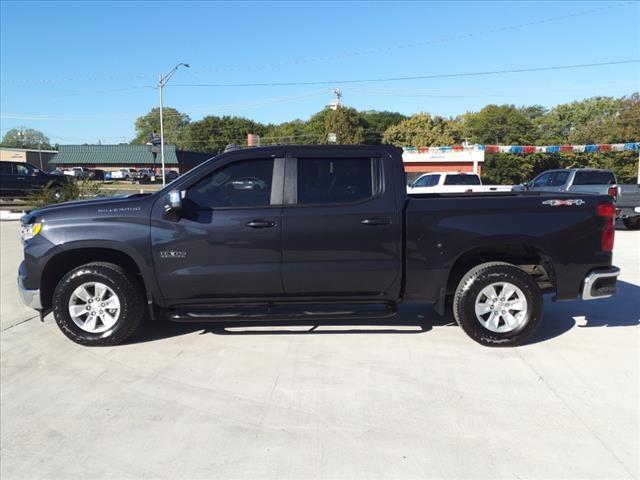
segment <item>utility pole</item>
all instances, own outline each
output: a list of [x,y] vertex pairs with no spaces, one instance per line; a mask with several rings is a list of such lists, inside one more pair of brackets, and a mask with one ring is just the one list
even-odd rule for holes
[[183,66],[189,68],[191,65],[184,63],[179,63],[170,71],[165,75],[160,74],[158,84],[159,94],[160,126],[160,143],[162,184],[165,185],[165,168],[164,145],[163,113],[163,88],[179,67]]

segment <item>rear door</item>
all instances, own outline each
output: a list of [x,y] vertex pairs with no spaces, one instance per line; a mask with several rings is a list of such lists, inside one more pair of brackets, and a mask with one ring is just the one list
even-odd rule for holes
[[15,168],[15,164],[11,162],[0,162],[0,196],[5,197],[11,197],[17,194],[18,189],[17,182],[17,172]]
[[327,150],[315,152],[306,149],[286,160],[283,217],[283,282],[286,295],[316,297],[367,297],[396,296],[399,290],[401,274],[401,257],[402,210],[396,206],[394,187],[391,171],[385,173],[385,163],[378,150],[346,151],[332,150],[328,156]]

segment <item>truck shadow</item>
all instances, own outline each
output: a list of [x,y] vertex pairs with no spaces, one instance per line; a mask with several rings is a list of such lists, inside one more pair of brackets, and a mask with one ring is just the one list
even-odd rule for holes
[[537,331],[526,344],[535,344],[561,335],[574,328],[623,327],[640,326],[640,287],[624,281],[617,281],[618,292],[612,298],[590,301],[551,302],[550,300],[545,301],[545,309],[542,323]]
[[[400,306],[398,315],[392,319],[376,320],[309,320],[233,321],[210,323],[196,323],[182,324],[162,320],[148,323],[136,337],[128,343],[140,343],[159,340],[193,333],[223,335],[318,335],[355,334],[420,334],[428,332],[434,327],[457,326],[449,309],[445,316],[438,316],[429,304],[414,303]],[[611,298],[595,301],[573,301],[556,303],[546,300],[543,320],[537,331],[526,344],[530,345],[552,339],[565,333],[574,328],[609,327],[631,327],[640,325],[640,287],[623,281],[618,281],[618,294]]]

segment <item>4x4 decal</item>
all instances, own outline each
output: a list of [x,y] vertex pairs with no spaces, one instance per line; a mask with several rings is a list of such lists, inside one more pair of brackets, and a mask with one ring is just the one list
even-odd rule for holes
[[565,200],[557,199],[553,199],[551,200],[547,200],[542,202],[543,205],[556,206],[576,206],[583,205],[587,202],[581,199],[569,199]]

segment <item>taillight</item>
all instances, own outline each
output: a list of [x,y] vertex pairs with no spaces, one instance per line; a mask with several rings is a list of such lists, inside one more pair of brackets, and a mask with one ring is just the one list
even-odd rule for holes
[[616,186],[612,186],[608,188],[608,195],[612,197],[615,203],[617,201],[618,189]]
[[602,232],[601,243],[601,249],[605,252],[613,251],[615,231],[615,216],[616,214],[614,205],[610,203],[606,203],[602,204],[599,204],[597,208],[598,216],[605,218],[605,224]]

